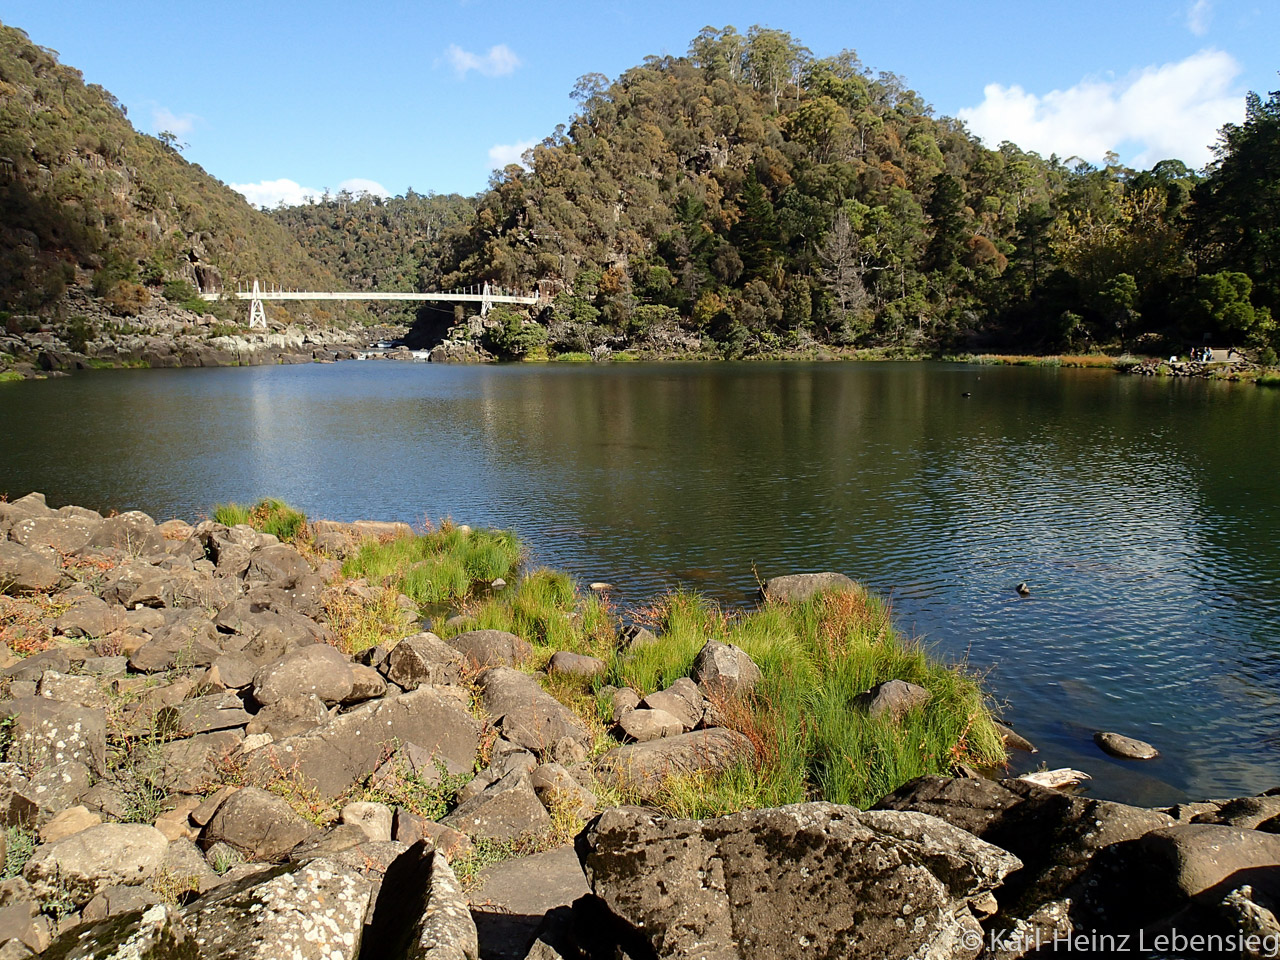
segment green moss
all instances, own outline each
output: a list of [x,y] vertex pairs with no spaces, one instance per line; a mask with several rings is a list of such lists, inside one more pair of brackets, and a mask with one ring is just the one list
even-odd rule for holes
[[23,381],[24,377],[19,372],[11,370],[0,370],[0,383]]

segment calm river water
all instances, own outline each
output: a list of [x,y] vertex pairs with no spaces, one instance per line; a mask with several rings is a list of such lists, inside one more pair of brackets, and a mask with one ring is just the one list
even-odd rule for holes
[[[1007,705],[1006,719],[1042,748],[1035,759],[1014,755],[1020,772],[1041,762],[1089,770],[1095,795],[1148,803],[1258,792],[1280,781],[1280,391],[1237,385],[1122,377],[1108,372],[931,364],[511,366],[466,367],[351,361],[334,365],[80,373],[69,379],[0,385],[0,493],[46,492],[50,501],[194,519],[216,502],[278,495],[316,517],[455,520],[512,527],[535,549],[536,559],[615,586],[622,602],[644,601],[670,585],[687,584],[731,605],[748,604],[758,576],[823,569],[841,570],[892,598],[898,622],[952,660],[965,657]],[[1157,744],[1164,757],[1145,764],[1110,760],[1091,744],[1094,729],[1113,729]],[[1014,593],[1021,580],[1033,590],[1026,600]]]

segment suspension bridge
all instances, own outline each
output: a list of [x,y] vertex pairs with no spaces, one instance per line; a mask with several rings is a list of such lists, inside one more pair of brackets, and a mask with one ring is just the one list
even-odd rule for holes
[[538,303],[541,298],[535,294],[522,294],[488,283],[456,291],[427,293],[361,291],[357,292],[307,291],[284,289],[273,286],[265,288],[255,279],[251,288],[240,287],[234,292],[201,292],[200,297],[207,301],[216,301],[227,297],[250,301],[249,328],[267,328],[264,301],[292,301],[315,300],[350,301],[438,301],[479,303],[482,317],[487,315],[494,304],[504,303],[530,305]]

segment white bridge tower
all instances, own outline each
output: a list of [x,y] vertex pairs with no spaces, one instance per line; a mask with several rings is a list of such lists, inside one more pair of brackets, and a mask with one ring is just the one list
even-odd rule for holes
[[258,280],[256,278],[253,285],[249,319],[249,329],[267,329],[264,307]]

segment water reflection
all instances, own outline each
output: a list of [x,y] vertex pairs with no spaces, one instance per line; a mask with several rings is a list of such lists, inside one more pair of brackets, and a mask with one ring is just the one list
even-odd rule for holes
[[[541,559],[616,585],[622,602],[637,602],[675,583],[688,585],[728,604],[746,603],[759,578],[797,570],[837,568],[892,596],[899,621],[948,655],[985,672],[1017,725],[1043,748],[1039,759],[1094,771],[1096,793],[1151,801],[1257,791],[1273,786],[1280,732],[1280,680],[1276,667],[1280,614],[1280,452],[1271,439],[1280,423],[1280,393],[1243,386],[1124,378],[1094,371],[885,364],[459,368],[369,363],[341,365],[79,375],[67,381],[13,385],[0,393],[4,430],[0,490],[44,489],[52,500],[191,517],[218,500],[280,495],[315,515],[420,520],[441,516],[516,527]],[[1110,760],[1091,744],[1099,726],[1153,740],[1166,756],[1145,766]],[[1033,589],[1024,600],[1012,588],[1023,580]]]

